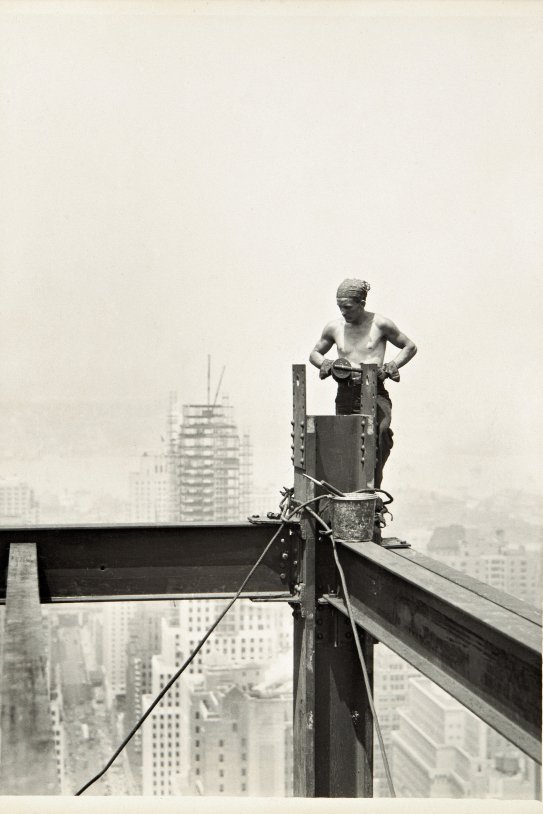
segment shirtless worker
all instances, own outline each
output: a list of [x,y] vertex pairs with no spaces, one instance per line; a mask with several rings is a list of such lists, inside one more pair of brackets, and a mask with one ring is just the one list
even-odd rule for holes
[[[388,378],[399,382],[398,369],[411,360],[417,351],[416,345],[388,318],[365,310],[367,292],[371,289],[369,283],[358,279],[345,279],[337,289],[337,304],[342,316],[327,323],[320,339],[312,350],[309,361],[320,370],[320,379],[330,376],[333,361],[323,356],[336,344],[339,357],[348,359],[355,369],[363,364],[378,364],[377,380],[376,419],[378,430],[378,440],[375,479],[375,489],[381,486],[383,469],[393,444],[393,433],[390,427],[392,403],[383,382]],[[338,390],[336,400],[336,415],[346,415],[360,413],[360,377],[355,374],[338,382]],[[394,360],[384,363],[387,340],[400,350]]]

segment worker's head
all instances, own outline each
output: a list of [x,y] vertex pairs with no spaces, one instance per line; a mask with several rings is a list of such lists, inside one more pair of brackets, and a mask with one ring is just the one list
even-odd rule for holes
[[356,321],[363,313],[365,306],[367,293],[370,289],[370,285],[365,281],[357,279],[347,278],[338,286],[336,297],[338,306],[344,319],[348,322]]

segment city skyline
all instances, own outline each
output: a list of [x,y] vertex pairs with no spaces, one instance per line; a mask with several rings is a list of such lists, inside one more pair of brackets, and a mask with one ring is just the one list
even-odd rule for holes
[[[262,491],[290,485],[291,364],[305,362],[325,323],[336,315],[335,291],[343,277],[365,277],[371,284],[367,307],[392,318],[418,345],[418,355],[390,388],[395,445],[382,484],[396,497],[392,535],[412,526],[415,541],[432,533],[428,493],[449,523],[475,517],[477,530],[503,516],[536,530],[542,525],[531,498],[543,491],[543,391],[537,377],[542,340],[543,172],[543,3],[514,0],[397,3],[348,0],[250,2],[114,0],[74,4],[6,0],[0,7],[0,153],[0,261],[3,297],[0,302],[0,477],[19,476],[50,515],[68,523],[79,510],[85,522],[123,516],[129,471],[160,443],[168,391],[177,390],[181,403],[206,403],[206,356],[212,356],[214,383],[225,364],[223,391],[230,394],[238,423],[253,439],[254,481]],[[334,387],[307,365],[308,414],[333,413]],[[495,811],[505,810],[506,801],[493,800]]]

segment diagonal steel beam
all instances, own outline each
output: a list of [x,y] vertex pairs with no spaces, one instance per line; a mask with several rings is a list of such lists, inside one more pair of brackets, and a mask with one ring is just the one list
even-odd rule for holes
[[25,542],[13,547],[10,553],[3,649],[1,685],[1,710],[0,795],[60,794],[57,770],[54,736],[49,697],[47,671],[47,651],[38,591],[38,582],[35,543]]
[[[210,598],[234,594],[276,530],[279,524],[271,522],[256,525],[252,523],[155,525],[32,527],[32,537],[36,544],[40,582],[40,597],[42,602],[182,598]],[[278,538],[248,584],[242,596],[254,598],[289,598],[297,577],[299,539],[296,525],[290,525]],[[5,599],[9,543],[16,545],[28,539],[28,528],[2,528],[0,532],[0,603]]]
[[[487,587],[481,584],[479,594],[476,580],[465,581],[465,575],[458,574],[460,584],[452,578],[454,569],[432,569],[430,558],[423,558],[422,563],[370,543],[340,543],[339,548],[357,624],[412,664],[537,762],[541,763],[541,621],[528,610],[522,612],[518,602],[503,594],[503,604],[499,602],[499,592],[493,589],[489,598]],[[348,613],[344,601],[329,595],[327,601],[341,613]]]

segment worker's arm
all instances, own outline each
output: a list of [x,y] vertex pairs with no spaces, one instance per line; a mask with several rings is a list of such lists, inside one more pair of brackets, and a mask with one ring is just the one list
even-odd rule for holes
[[380,323],[379,326],[383,335],[391,344],[400,349],[400,353],[392,360],[396,368],[400,368],[409,362],[417,352],[417,348],[414,342],[410,339],[388,318],[380,317],[379,319]]
[[330,373],[332,364],[331,360],[325,359],[325,354],[332,348],[335,343],[332,326],[332,323],[328,323],[325,327],[319,340],[314,347],[309,356],[309,361],[316,367],[320,369],[320,378],[326,378]]

